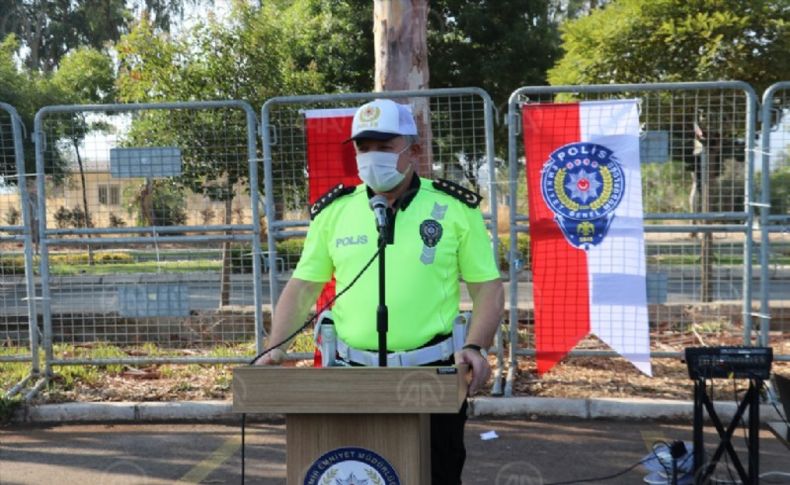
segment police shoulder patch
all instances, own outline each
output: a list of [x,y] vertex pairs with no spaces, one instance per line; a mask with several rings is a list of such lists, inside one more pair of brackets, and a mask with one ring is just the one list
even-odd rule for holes
[[481,195],[458,184],[444,179],[439,179],[434,181],[433,182],[433,187],[459,200],[471,208],[477,208],[482,200]]
[[337,185],[320,197],[317,200],[310,208],[310,215],[312,221],[319,213],[334,201],[341,197],[353,193],[356,187],[347,187],[342,183]]

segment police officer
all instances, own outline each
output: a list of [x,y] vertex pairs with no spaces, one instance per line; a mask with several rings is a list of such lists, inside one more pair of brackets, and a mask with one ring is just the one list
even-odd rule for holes
[[[447,181],[431,181],[417,176],[415,165],[421,152],[414,120],[409,107],[390,100],[378,99],[364,105],[355,112],[350,140],[354,143],[359,176],[364,183],[356,187],[337,186],[311,207],[311,224],[300,261],[282,293],[274,314],[269,344],[281,342],[304,321],[326,282],[335,276],[338,292],[346,287],[376,251],[378,239],[376,223],[369,206],[369,199],[378,193],[385,196],[390,206],[387,232],[391,242],[386,248],[386,300],[389,311],[388,352],[398,352],[389,365],[427,365],[468,364],[472,374],[469,390],[471,395],[485,384],[490,374],[490,367],[480,350],[490,346],[503,312],[504,293],[482,216],[478,207],[480,195]],[[377,365],[376,309],[378,302],[378,268],[374,263],[349,290],[335,302],[332,313],[338,338],[339,357],[352,365]],[[467,408],[466,401],[458,415],[433,415],[431,419],[432,483],[459,485],[465,457],[463,434]],[[460,289],[459,277],[465,281],[473,302],[472,316],[465,337],[453,339],[453,324],[459,312]],[[276,349],[257,360],[262,365],[280,364],[285,356],[284,350]]]

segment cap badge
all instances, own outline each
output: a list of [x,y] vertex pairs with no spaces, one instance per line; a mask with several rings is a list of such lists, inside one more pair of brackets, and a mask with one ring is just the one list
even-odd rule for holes
[[381,115],[381,111],[379,107],[373,106],[367,106],[362,109],[359,116],[359,121],[367,123],[372,122],[378,119]]

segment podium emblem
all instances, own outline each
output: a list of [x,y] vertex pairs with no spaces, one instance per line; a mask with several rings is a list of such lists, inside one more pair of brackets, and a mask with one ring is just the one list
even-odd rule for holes
[[345,447],[332,450],[324,454],[314,461],[305,475],[304,485],[400,485],[400,480],[397,473],[390,463],[380,455],[370,450],[357,447]]

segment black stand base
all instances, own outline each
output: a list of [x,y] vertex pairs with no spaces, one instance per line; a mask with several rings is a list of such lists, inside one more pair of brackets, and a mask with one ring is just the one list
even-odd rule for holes
[[[738,405],[736,412],[725,430],[719,417],[714,408],[711,398],[707,393],[706,378],[695,379],[694,396],[693,437],[694,468],[695,484],[707,484],[725,450],[731,459],[740,479],[743,484],[755,485],[759,483],[759,391],[763,383],[762,379],[754,378],[749,380],[749,387],[743,399]],[[731,443],[734,432],[737,428],[747,408],[749,412],[748,417],[748,463],[749,469],[747,473]],[[703,427],[704,427],[703,406],[706,410],[721,439],[720,443],[709,462],[705,463],[704,458]]]

